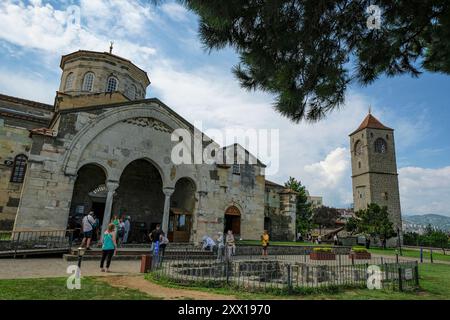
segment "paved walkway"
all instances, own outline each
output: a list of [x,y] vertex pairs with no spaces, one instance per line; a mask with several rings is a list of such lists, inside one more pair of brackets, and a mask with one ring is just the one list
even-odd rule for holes
[[193,299],[196,300],[234,300],[236,297],[229,295],[216,294],[211,292],[191,290],[179,288],[170,288],[159,285],[146,280],[141,276],[109,276],[101,278],[101,281],[105,281],[112,286],[122,288],[129,288],[138,290],[147,294],[153,297],[171,300]]
[[[76,265],[78,262],[69,262],[65,261],[61,258],[50,258],[42,259],[38,258],[34,259],[19,259],[0,259],[0,279],[38,278],[53,277],[64,277],[68,276],[67,269],[68,265]],[[128,275],[132,274],[136,274],[140,272],[140,260],[133,260],[129,261],[112,261],[111,268],[111,273],[107,273],[101,272],[99,265],[100,261],[83,261],[81,271],[82,276]]]

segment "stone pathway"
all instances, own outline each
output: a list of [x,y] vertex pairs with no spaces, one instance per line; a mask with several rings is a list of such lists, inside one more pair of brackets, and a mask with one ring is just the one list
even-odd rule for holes
[[[0,259],[0,279],[14,279],[35,278],[58,277],[68,277],[67,268],[70,265],[76,265],[78,262],[67,262],[60,258],[47,258],[23,259],[20,258],[16,259]],[[83,261],[81,271],[82,276],[98,276],[125,275],[136,274],[140,272],[140,261],[135,260],[127,261],[115,261],[113,260],[110,268],[112,272],[107,274],[100,271],[99,265],[100,261]]]
[[223,295],[214,293],[184,289],[164,287],[146,280],[141,276],[110,276],[106,277],[102,277],[101,280],[106,282],[112,286],[116,287],[136,289],[153,297],[171,300],[193,299],[194,300],[233,300],[237,298],[229,295]]

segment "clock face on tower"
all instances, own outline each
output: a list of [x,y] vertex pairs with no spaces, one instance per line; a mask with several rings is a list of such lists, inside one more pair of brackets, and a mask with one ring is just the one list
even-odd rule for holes
[[375,151],[376,153],[380,153],[382,154],[386,153],[387,149],[387,145],[385,140],[381,138],[378,138],[375,142]]

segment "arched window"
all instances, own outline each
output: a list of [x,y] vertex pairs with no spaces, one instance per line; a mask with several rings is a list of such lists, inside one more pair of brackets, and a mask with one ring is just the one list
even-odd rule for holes
[[375,142],[375,152],[378,153],[382,153],[382,154],[386,153],[387,149],[387,145],[385,140],[381,138],[378,138]]
[[95,73],[89,72],[87,73],[86,73],[83,80],[82,91],[90,92],[93,90],[94,74]]
[[13,169],[10,181],[16,183],[22,183],[24,180],[26,170],[27,162],[27,158],[25,155],[21,154],[15,157],[14,162]]
[[66,79],[65,85],[65,89],[66,91],[71,90],[72,90],[73,86],[74,79],[74,75],[73,73],[69,73]]
[[129,98],[135,100],[137,99],[137,89],[135,85],[131,85],[128,90],[129,91],[128,94]]
[[118,84],[118,80],[114,77],[109,77],[107,83],[107,88],[106,92],[115,92],[117,90]]
[[359,140],[355,143],[354,148],[354,152],[356,156],[358,156],[362,155],[362,142]]

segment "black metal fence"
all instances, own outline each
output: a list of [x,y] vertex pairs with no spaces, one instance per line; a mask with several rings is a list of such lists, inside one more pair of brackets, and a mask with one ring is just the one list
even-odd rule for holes
[[16,256],[24,253],[37,252],[45,252],[69,250],[71,248],[73,237],[73,230],[50,230],[48,231],[0,231],[0,256]]
[[335,260],[313,260],[307,255],[272,255],[264,257],[255,255],[234,255],[229,258],[219,255],[201,256],[186,251],[177,253],[173,252],[166,252],[167,257],[153,257],[152,273],[157,278],[164,279],[184,285],[197,285],[211,287],[229,286],[249,291],[275,291],[298,292],[307,291],[312,289],[338,287],[403,290],[416,289],[419,284],[417,261],[399,261],[395,259],[375,258],[367,260],[358,260],[352,259],[347,255],[336,255]]

